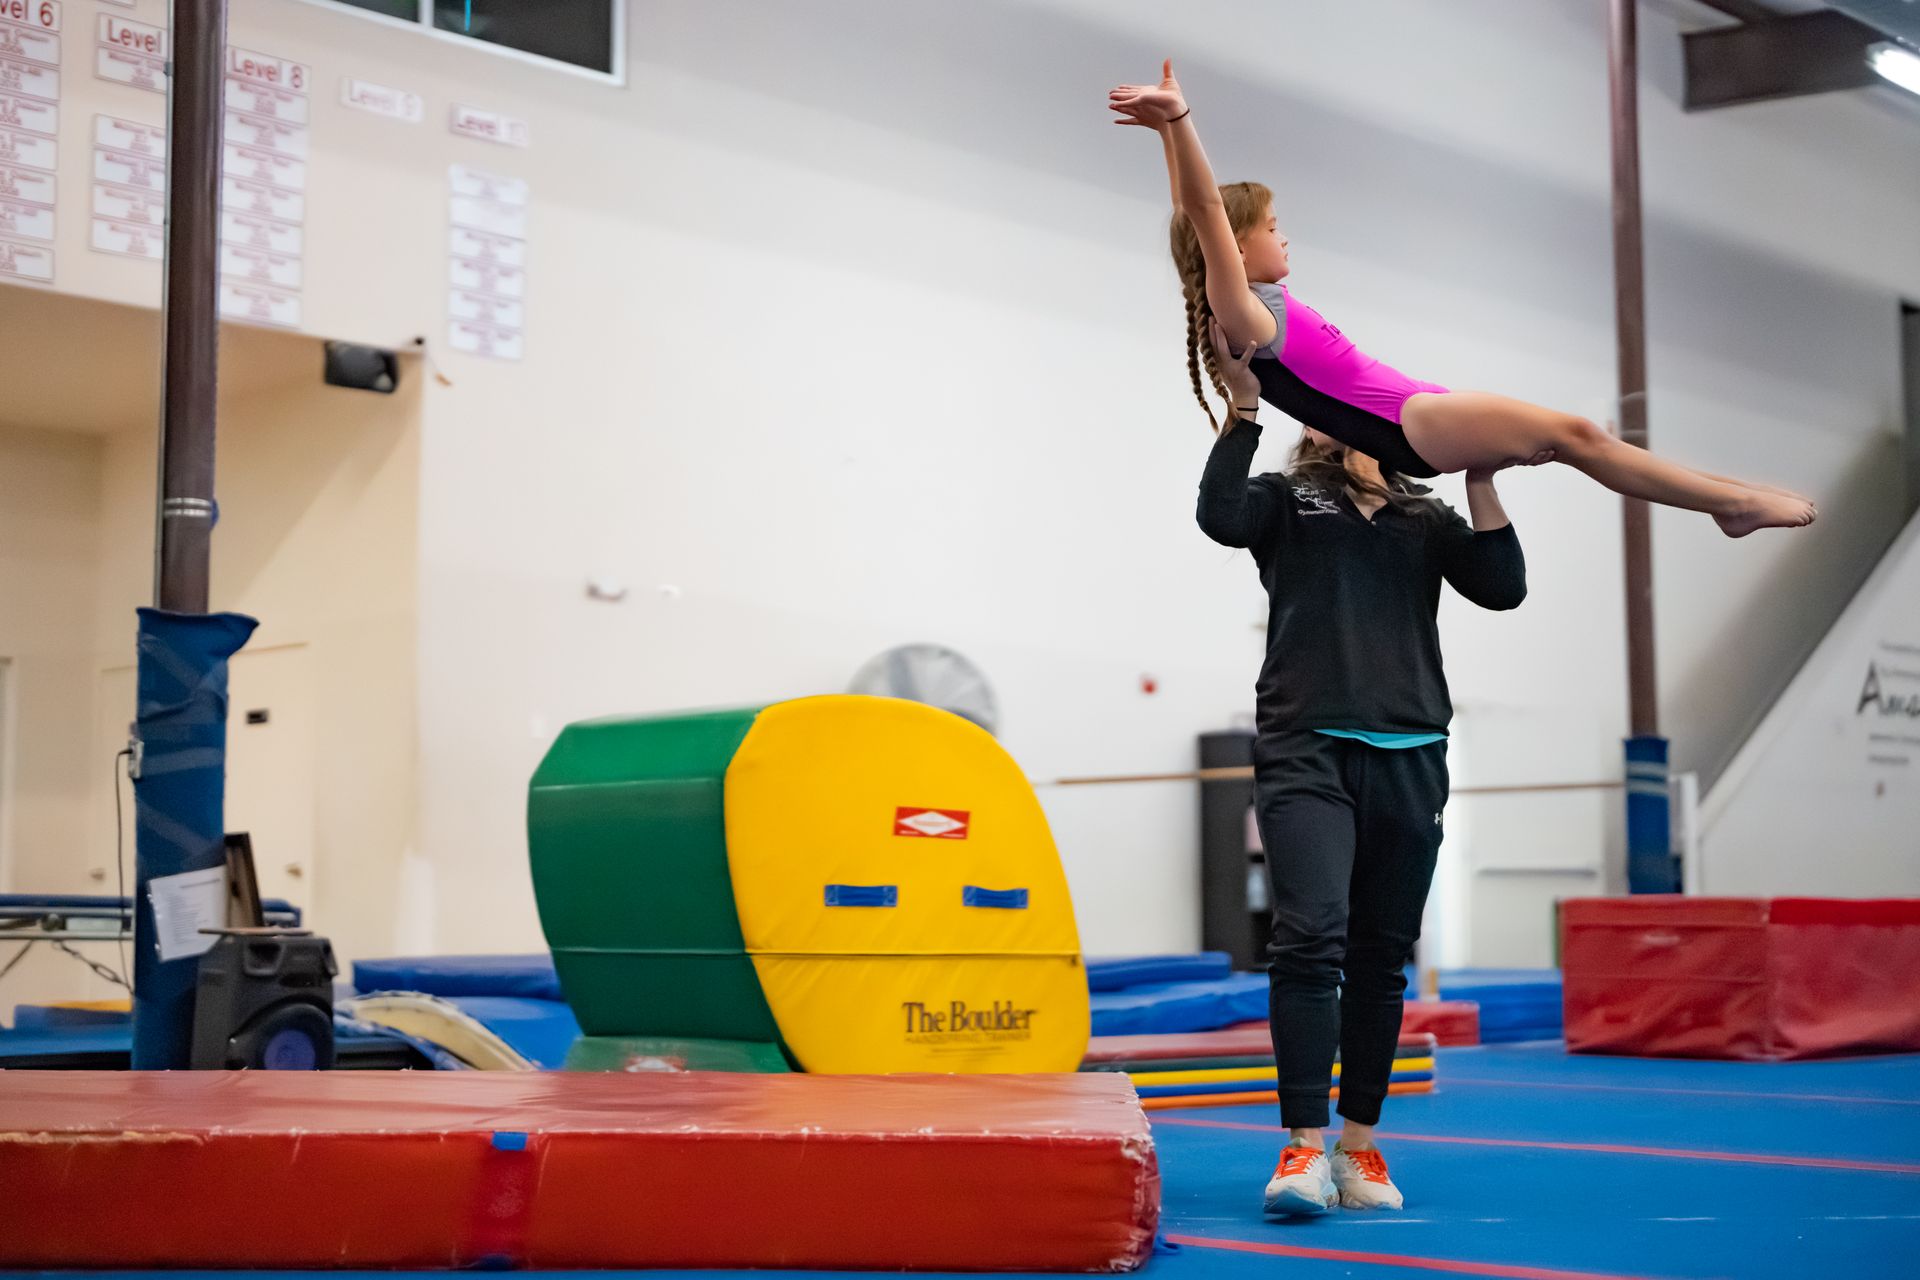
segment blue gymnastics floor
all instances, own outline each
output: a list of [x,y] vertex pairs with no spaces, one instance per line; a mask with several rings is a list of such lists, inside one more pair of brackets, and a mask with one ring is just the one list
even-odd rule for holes
[[[1557,1043],[1441,1050],[1435,1095],[1391,1098],[1380,1139],[1409,1203],[1400,1214],[1338,1212],[1313,1220],[1267,1221],[1258,1213],[1260,1194],[1283,1138],[1273,1110],[1251,1107],[1159,1112],[1153,1119],[1164,1179],[1163,1233],[1179,1251],[1156,1257],[1140,1275],[1152,1280],[1449,1275],[1534,1279],[1920,1276],[1920,1056],[1768,1065],[1569,1057]],[[655,1272],[649,1276],[717,1277],[717,1272]]]

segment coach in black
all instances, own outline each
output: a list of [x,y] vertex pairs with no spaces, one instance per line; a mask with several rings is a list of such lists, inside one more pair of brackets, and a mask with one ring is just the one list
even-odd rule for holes
[[[1282,1118],[1292,1135],[1265,1196],[1269,1213],[1319,1213],[1338,1203],[1354,1208],[1401,1208],[1402,1199],[1371,1136],[1387,1092],[1402,1017],[1405,976],[1435,868],[1448,790],[1446,734],[1452,713],[1435,619],[1443,582],[1482,608],[1514,609],[1527,594],[1523,553],[1486,471],[1467,473],[1471,525],[1420,486],[1309,428],[1284,472],[1248,477],[1260,436],[1258,382],[1246,367],[1249,354],[1238,359],[1217,357],[1235,409],[1211,453],[1200,487],[1197,521],[1216,543],[1250,549],[1269,597],[1267,654],[1257,683],[1256,806],[1274,903],[1270,1008]],[[1346,1120],[1339,1147],[1323,1150],[1335,1046],[1341,1063],[1339,1114]]]

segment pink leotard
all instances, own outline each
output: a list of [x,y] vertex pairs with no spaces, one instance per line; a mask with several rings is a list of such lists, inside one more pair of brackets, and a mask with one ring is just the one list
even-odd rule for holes
[[1255,283],[1252,287],[1273,312],[1280,331],[1276,343],[1263,352],[1272,355],[1311,388],[1398,425],[1403,405],[1411,395],[1422,392],[1447,393],[1448,387],[1413,378],[1363,352],[1317,311],[1293,296],[1282,284]]

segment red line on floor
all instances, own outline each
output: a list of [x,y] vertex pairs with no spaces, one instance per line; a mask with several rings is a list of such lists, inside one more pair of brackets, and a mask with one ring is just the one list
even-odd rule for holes
[[1457,1084],[1505,1088],[1513,1087],[1705,1096],[1763,1100],[1782,1100],[1830,1103],[1856,1103],[1878,1105],[1920,1106],[1920,1099],[1903,1099],[1838,1095],[1822,1095],[1656,1087],[1594,1084],[1563,1082],[1517,1081],[1457,1077],[1449,1073],[1443,1082],[1449,1086]]
[[1181,1246],[1235,1251],[1283,1257],[1336,1261],[1518,1280],[1643,1280],[1647,1278],[1620,1274],[1541,1268],[1526,1266],[1301,1246],[1168,1234],[1166,1240]]
[[[1920,1164],[1885,1161],[1857,1161],[1823,1157],[1761,1153],[1723,1152],[1607,1144],[1596,1144],[1419,1134],[1382,1130],[1381,1137],[1390,1142],[1396,1141],[1640,1156],[1763,1165],[1920,1175]],[[1288,1132],[1277,1125],[1177,1117],[1156,1116],[1153,1125],[1171,1124],[1273,1133]]]

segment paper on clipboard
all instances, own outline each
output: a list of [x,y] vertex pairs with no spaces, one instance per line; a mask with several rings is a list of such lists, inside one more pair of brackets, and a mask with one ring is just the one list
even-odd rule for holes
[[149,882],[158,954],[162,962],[205,954],[217,940],[215,935],[205,934],[200,930],[224,928],[226,923],[226,872],[223,866],[155,878]]

